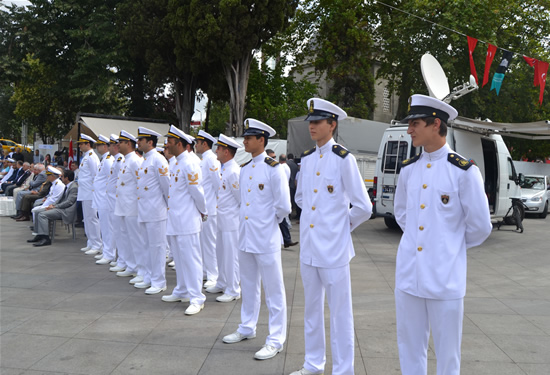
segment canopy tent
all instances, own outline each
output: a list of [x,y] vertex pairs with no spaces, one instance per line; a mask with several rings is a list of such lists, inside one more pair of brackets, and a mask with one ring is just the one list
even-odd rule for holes
[[505,123],[476,120],[458,116],[453,122],[452,126],[457,126],[478,132],[495,133],[505,136],[520,138],[534,140],[546,140],[550,139],[550,122],[549,120],[526,123]]
[[[336,135],[335,140],[347,149],[354,154],[377,154],[384,132],[391,124],[357,118],[349,117],[339,122]],[[305,151],[315,146],[315,142],[311,139],[308,128],[309,121],[305,121],[306,115],[288,120],[288,152],[293,154],[298,157]]]
[[122,129],[137,137],[138,127],[142,126],[155,131],[163,135],[159,139],[159,145],[164,142],[164,136],[169,131],[170,123],[164,120],[127,118],[119,116],[112,116],[83,113],[77,115],[77,120],[75,124],[67,134],[63,137],[63,146],[68,147],[70,140],[77,141],[79,137],[79,131],[90,136],[96,140],[99,134],[109,137],[112,134],[119,135]]

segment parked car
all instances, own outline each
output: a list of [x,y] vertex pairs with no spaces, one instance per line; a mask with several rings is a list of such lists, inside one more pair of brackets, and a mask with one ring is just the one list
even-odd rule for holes
[[28,147],[26,147],[11,140],[0,138],[0,143],[2,146],[5,155],[9,154],[11,151],[15,151],[15,149],[19,147],[22,151],[26,151],[30,153],[33,151]]
[[548,213],[550,197],[550,176],[536,175],[525,175],[521,185],[522,202],[526,205],[526,213],[538,213],[538,216],[545,219]]

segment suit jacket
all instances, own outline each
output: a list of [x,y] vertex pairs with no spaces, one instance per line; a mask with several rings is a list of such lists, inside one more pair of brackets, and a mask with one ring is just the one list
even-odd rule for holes
[[32,181],[30,182],[29,187],[30,190],[39,190],[42,184],[47,181],[47,175],[46,177],[45,170],[34,177]]
[[77,202],[78,188],[78,182],[73,181],[61,197],[55,204],[55,208],[59,209],[61,213],[62,219],[65,224],[69,224],[73,222],[75,218],[77,209],[76,200]]
[[19,168],[15,169],[11,176],[10,176],[6,182],[9,183],[14,183],[17,179],[22,173],[22,168]]
[[27,179],[31,174],[30,170],[27,170],[16,179],[15,183],[17,187],[21,186]]
[[49,193],[52,183],[49,181],[45,181],[41,186],[38,191],[38,194],[36,195],[38,198],[42,198],[46,197]]

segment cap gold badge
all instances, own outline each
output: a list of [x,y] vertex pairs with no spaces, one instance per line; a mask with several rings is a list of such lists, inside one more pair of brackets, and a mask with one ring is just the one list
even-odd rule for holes
[[311,100],[310,103],[309,112],[312,113],[314,112],[314,100]]

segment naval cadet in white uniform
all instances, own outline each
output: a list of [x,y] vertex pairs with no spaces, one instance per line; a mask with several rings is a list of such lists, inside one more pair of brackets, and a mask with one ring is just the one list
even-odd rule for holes
[[206,298],[202,291],[202,276],[203,270],[200,237],[201,226],[204,219],[208,220],[204,191],[201,184],[201,173],[200,162],[190,156],[186,148],[192,142],[192,138],[179,129],[172,125],[167,136],[170,153],[176,156],[176,160],[169,188],[167,233],[175,264],[177,284],[171,295],[162,296],[162,300],[166,302],[190,302],[189,306],[185,311],[185,315],[195,315],[203,309]]
[[[60,199],[63,194],[65,190],[65,185],[60,178],[62,172],[57,168],[52,166],[48,166],[46,172],[47,180],[51,181],[51,186],[50,190],[48,194],[40,204],[37,204],[41,201],[36,201],[34,208],[32,209],[33,221],[34,222],[39,213],[45,211],[47,207],[56,203]],[[36,223],[34,226],[36,227]]]
[[[111,217],[109,207],[109,203],[107,199],[107,185],[110,174],[112,164],[114,159],[109,152],[110,139],[103,135],[99,134],[96,144],[96,148],[100,155],[100,164],[95,179],[94,177],[92,194],[93,198],[91,207],[97,210],[99,218],[100,229],[103,246],[103,253],[109,261],[104,264],[109,263],[114,258],[112,246],[111,225]],[[102,260],[103,255],[95,256]],[[89,250],[86,254],[93,254]]]
[[107,204],[107,213],[110,217],[110,227],[111,233],[110,238],[110,242],[107,246],[104,238],[104,247],[102,257],[95,262],[100,265],[113,263],[114,267],[116,264],[115,259],[117,258],[116,243],[116,237],[118,234],[118,225],[116,225],[117,219],[114,213],[116,202],[116,187],[118,178],[118,174],[123,163],[124,159],[123,155],[119,152],[118,136],[114,134],[111,134],[109,140],[109,154],[112,160],[106,185],[105,199]]
[[137,175],[143,159],[139,157],[135,151],[137,139],[131,134],[125,130],[121,130],[118,140],[120,152],[125,156],[122,160],[117,178],[115,210],[114,212],[115,218],[113,225],[117,229],[118,233],[115,240],[115,244],[119,255],[116,266],[110,268],[110,271],[117,272],[117,276],[122,277],[133,277],[130,281],[131,284],[142,282],[145,271],[143,266],[138,266],[137,258],[144,252],[142,236],[138,221],[137,188]]
[[404,375],[425,375],[427,371],[427,354],[430,329],[433,337],[438,375],[455,375],[460,373],[460,353],[467,270],[467,249],[482,244],[492,231],[489,209],[482,177],[478,167],[452,150],[446,142],[447,122],[457,117],[457,111],[451,106],[437,99],[422,95],[412,95],[409,114],[402,122],[409,124],[407,133],[412,137],[413,147],[424,147],[424,153],[403,162],[396,190],[394,209],[396,220],[404,232],[399,245],[396,262],[396,280],[395,290],[397,335],[401,370]]
[[330,332],[333,366],[332,375],[354,374],[354,328],[350,268],[349,263],[355,255],[351,232],[372,215],[372,206],[362,178],[359,172],[355,158],[343,147],[334,141],[333,136],[339,122],[347,117],[347,113],[334,104],[319,98],[308,99],[309,113],[305,120],[309,122],[310,137],[316,142],[316,146],[302,153],[300,175],[295,197],[296,204],[302,209],[300,220],[300,266],[305,298],[304,325],[305,349],[305,361],[302,369],[292,373],[293,375],[322,374],[325,367],[326,355],[324,315],[325,293],[330,313]]
[[224,293],[215,299],[219,302],[230,302],[240,298],[240,282],[238,253],[239,209],[241,200],[240,183],[240,167],[234,159],[237,149],[241,148],[240,144],[230,137],[220,134],[217,142],[216,155],[221,164],[221,178],[217,193],[217,203],[218,221],[216,241],[216,255],[218,266],[218,277],[215,287]]
[[166,264],[166,238],[167,200],[170,181],[169,169],[167,160],[157,152],[156,145],[160,134],[144,127],[138,127],[138,149],[143,152],[143,162],[139,169],[137,184],[138,221],[143,238],[145,275],[142,282],[133,285],[137,288],[147,288],[145,294],[156,294],[166,290],[166,280],[165,276]]
[[254,357],[261,360],[271,358],[281,351],[286,340],[287,320],[287,307],[281,260],[281,247],[282,239],[278,224],[291,212],[289,185],[283,169],[278,162],[267,156],[265,149],[269,137],[275,136],[275,130],[265,123],[248,118],[245,122],[244,142],[245,150],[252,154],[252,160],[242,166],[240,177],[241,202],[240,211],[239,250],[239,264],[242,296],[241,323],[236,332],[222,338],[225,343],[234,343],[255,337],[257,324],[261,303],[261,285],[263,284],[266,302],[269,312],[269,334],[262,349],[255,353]]
[[195,139],[197,153],[201,154],[202,159],[200,164],[202,173],[202,184],[207,204],[208,220],[203,223],[200,236],[201,238],[201,248],[203,259],[204,274],[207,280],[204,286],[207,292],[214,293],[222,292],[215,288],[218,272],[216,256],[217,213],[216,206],[216,196],[220,180],[220,163],[212,150],[213,145],[217,140],[207,132],[200,130]]
[[79,148],[82,153],[82,158],[80,162],[78,176],[78,193],[77,200],[82,202],[83,219],[87,241],[87,246],[81,249],[88,254],[96,254],[101,250],[102,246],[99,221],[98,217],[97,210],[92,207],[93,193],[93,182],[98,171],[99,161],[97,154],[93,151],[93,147],[95,140],[90,136],[81,133],[78,142]]

